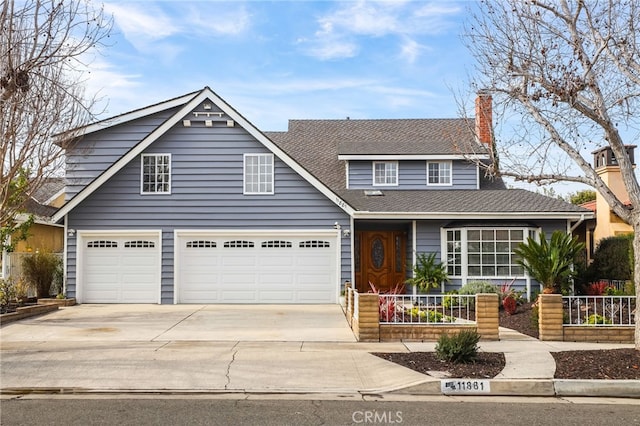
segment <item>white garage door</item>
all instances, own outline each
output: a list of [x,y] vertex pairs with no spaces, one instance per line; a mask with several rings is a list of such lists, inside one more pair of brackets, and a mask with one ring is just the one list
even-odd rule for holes
[[336,303],[338,283],[337,260],[338,254],[336,233],[303,233],[289,234],[277,233],[233,234],[205,233],[179,233],[176,241],[177,303]]
[[79,295],[82,303],[158,303],[160,291],[160,254],[159,233],[150,234],[134,234],[124,235],[120,234],[90,235],[85,235],[80,239],[81,245]]

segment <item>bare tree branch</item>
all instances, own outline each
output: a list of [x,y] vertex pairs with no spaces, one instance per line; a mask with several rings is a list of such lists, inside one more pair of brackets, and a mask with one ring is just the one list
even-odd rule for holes
[[[586,1],[582,0],[508,0],[500,1],[484,0],[480,6],[480,12],[472,17],[465,35],[467,45],[475,58],[477,71],[473,86],[492,94],[495,104],[505,113],[499,119],[509,131],[494,137],[494,149],[500,161],[498,165],[479,162],[488,172],[522,181],[541,183],[560,181],[577,182],[591,186],[598,191],[617,215],[634,227],[636,292],[640,298],[640,188],[626,146],[638,141],[640,125],[640,4],[635,0]],[[609,147],[616,159],[628,198],[621,199],[603,181],[591,161],[591,152],[605,146]],[[636,347],[640,350],[640,315],[636,327]]]
[[88,1],[82,0],[61,1],[57,0],[29,0],[17,2],[10,0],[2,3],[0,11],[0,126],[2,163],[0,167],[0,226],[4,228],[12,224],[17,214],[22,211],[31,194],[50,176],[62,173],[63,149],[53,143],[53,135],[82,126],[95,118],[93,111],[97,99],[85,97],[83,76],[78,70],[88,59],[88,54],[101,45],[111,30],[111,20],[105,16],[101,9],[94,9]]

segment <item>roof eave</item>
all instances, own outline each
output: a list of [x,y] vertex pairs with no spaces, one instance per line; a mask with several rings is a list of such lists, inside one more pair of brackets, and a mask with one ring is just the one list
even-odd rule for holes
[[418,220],[441,219],[521,219],[524,217],[528,218],[570,220],[581,220],[590,219],[595,217],[592,212],[382,212],[358,211],[353,214],[353,219],[401,219]]
[[398,160],[481,160],[490,158],[489,154],[338,154],[338,160]]

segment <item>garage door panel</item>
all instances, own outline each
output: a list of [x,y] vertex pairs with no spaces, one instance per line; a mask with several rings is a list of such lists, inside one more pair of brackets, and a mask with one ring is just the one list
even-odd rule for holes
[[[286,236],[278,235],[276,230],[272,236],[253,236],[249,233],[241,236],[201,235],[198,239],[209,241],[209,249],[195,254],[195,238],[177,235],[177,271],[178,302],[184,303],[335,303],[337,290],[337,249],[330,239],[304,235]],[[215,282],[206,277],[217,276]]]
[[157,303],[159,298],[160,280],[160,252],[159,238],[155,235],[132,234],[115,236],[111,235],[83,237],[81,261],[82,275],[79,283],[81,298],[84,303]]

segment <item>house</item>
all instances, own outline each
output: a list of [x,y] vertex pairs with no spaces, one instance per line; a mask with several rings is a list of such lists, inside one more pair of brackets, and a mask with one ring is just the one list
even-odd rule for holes
[[26,255],[41,250],[62,254],[64,246],[64,231],[63,226],[52,222],[51,217],[64,203],[64,177],[51,177],[43,179],[41,184],[31,197],[27,201],[24,214],[19,215],[18,221],[25,221],[28,215],[32,215],[34,220],[28,231],[28,237],[24,240],[16,242],[14,251],[10,253],[5,252],[1,253],[0,270],[0,278],[9,277],[18,278],[21,274],[21,259]]
[[[568,230],[593,213],[577,206],[520,189],[506,189],[502,181],[486,179],[474,161],[490,158],[486,135],[491,127],[491,120],[444,119],[390,120],[291,120],[287,132],[263,133],[209,88],[198,91],[81,128],[82,139],[67,152],[67,202],[53,217],[65,225],[66,251],[66,294],[84,303],[336,303],[344,282],[352,282],[361,291],[367,291],[369,281],[384,289],[403,282],[411,272],[410,264],[419,252],[435,252],[445,261],[452,280],[445,291],[475,279],[505,280],[516,278],[520,288],[534,289],[511,252],[515,246],[538,231]],[[480,96],[478,117],[490,117],[490,97]],[[475,141],[475,133],[486,136],[484,141]]]
[[[587,264],[591,263],[597,246],[602,239],[615,236],[633,233],[633,228],[616,214],[610,207],[602,195],[596,190],[596,199],[580,205],[594,213],[593,217],[582,222],[573,231],[573,235],[586,245],[586,258]],[[593,167],[596,172],[617,197],[627,205],[629,204],[629,197],[623,182],[620,167],[611,148],[607,146],[593,151]],[[635,168],[634,155],[635,145],[627,145],[626,150],[631,162]]]

